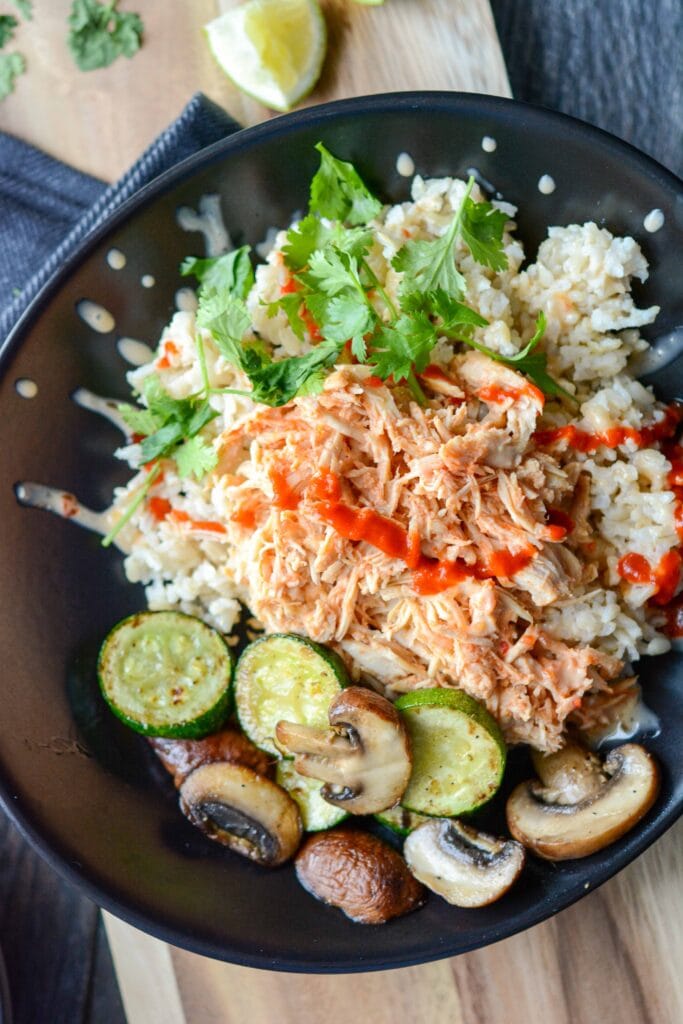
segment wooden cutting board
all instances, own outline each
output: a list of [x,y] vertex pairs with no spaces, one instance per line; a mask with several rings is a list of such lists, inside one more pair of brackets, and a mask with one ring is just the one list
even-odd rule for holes
[[[210,56],[201,28],[219,12],[218,0],[125,0],[121,8],[140,12],[145,26],[144,45],[132,60],[120,59],[107,68],[84,73],[77,71],[66,45],[66,22],[71,0],[52,0],[39,4],[40,12],[32,22],[22,22],[11,47],[25,54],[28,71],[17,80],[15,92],[0,104],[0,128],[105,181],[115,181],[137,158],[147,145],[178,115],[192,94],[200,89],[246,126],[264,120],[273,114],[235,89]],[[417,89],[447,89],[511,95],[488,0],[388,0],[383,8],[364,7],[349,0],[322,0],[329,26],[329,47],[322,77],[307,104],[370,93]],[[220,0],[220,9],[235,5],[238,0]]]
[[[495,946],[438,963],[396,971],[349,976],[306,976],[257,971],[205,959],[157,941],[110,915],[104,917],[129,1024],[347,1024],[350,1008],[361,1024],[537,1024],[679,1024],[683,1016],[683,917],[681,899],[683,825],[678,826],[618,877],[554,919]],[[0,106],[0,127],[107,181],[116,179],[180,111],[191,94],[199,89],[227,109],[243,124],[255,124],[272,114],[233,89],[210,58],[199,28],[217,12],[216,0],[163,2],[123,0],[122,7],[140,11],[146,26],[145,44],[137,57],[85,75],[74,68],[64,42],[69,0],[50,0],[31,25],[23,24],[15,41],[30,63],[14,94]],[[348,0],[323,0],[330,29],[330,51],[323,77],[308,104],[365,93],[421,88],[452,89],[509,96],[509,85],[487,0],[388,0],[384,8],[361,7]]]

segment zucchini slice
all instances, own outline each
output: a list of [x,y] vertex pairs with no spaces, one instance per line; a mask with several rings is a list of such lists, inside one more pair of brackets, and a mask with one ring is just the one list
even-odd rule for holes
[[108,634],[99,652],[97,670],[100,687],[105,700],[115,715],[133,730],[148,736],[194,739],[215,731],[222,725],[231,709],[232,655],[222,636],[198,618],[174,611],[147,612],[132,615],[118,623]]
[[460,690],[437,688],[416,690],[399,698],[395,705],[402,714],[411,738],[413,754],[413,772],[401,802],[406,809],[419,813],[441,817],[450,817],[473,811],[490,800],[500,786],[506,762],[506,747],[499,726],[485,708],[477,701]]
[[398,805],[373,815],[375,819],[381,824],[395,833],[401,836],[406,836],[420,825],[427,821],[432,820],[429,816],[413,812],[400,805]]
[[276,781],[297,803],[305,832],[316,832],[334,827],[349,816],[347,812],[325,800],[320,793],[323,782],[300,775],[296,770],[291,760],[280,760],[276,766]]
[[255,641],[245,649],[238,662],[235,674],[235,694],[237,714],[243,731],[260,748],[279,757],[283,755],[275,743],[275,727],[280,720],[329,729],[328,710],[330,702],[348,682],[348,676],[341,660],[335,653],[321,645],[295,634],[271,634]]

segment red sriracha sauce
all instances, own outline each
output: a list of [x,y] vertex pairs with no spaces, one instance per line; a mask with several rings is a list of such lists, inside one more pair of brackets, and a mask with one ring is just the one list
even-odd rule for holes
[[407,530],[401,525],[369,508],[356,508],[341,501],[341,485],[338,475],[325,468],[313,477],[307,494],[318,503],[316,511],[322,520],[330,525],[345,539],[369,543],[389,557],[400,559],[413,571],[413,585],[418,594],[425,595],[437,594],[466,578],[509,577],[520,571],[531,561],[535,553],[534,547],[518,553],[503,551],[493,552],[485,565],[478,563],[470,564],[460,559],[450,560],[431,558],[420,554],[420,538],[415,531]]
[[631,440],[638,448],[651,446],[656,443],[673,437],[683,417],[683,405],[675,403],[666,408],[663,419],[643,427],[639,430],[626,426],[613,427],[601,432],[592,433],[578,428],[572,423],[564,426],[535,432],[533,436],[536,443],[541,447],[561,441],[565,441],[576,450],[586,453],[594,452],[601,446],[613,449]]
[[300,497],[294,488],[290,486],[286,473],[274,467],[269,470],[269,477],[273,488],[274,498],[274,506],[281,510],[293,510],[299,505]]
[[656,587],[656,592],[651,599],[652,603],[659,605],[667,605],[673,598],[681,577],[681,568],[683,561],[679,550],[670,550],[660,560],[654,570],[649,562],[643,555],[636,553],[629,553],[620,559],[617,566],[617,571],[622,578],[632,584],[651,585]]

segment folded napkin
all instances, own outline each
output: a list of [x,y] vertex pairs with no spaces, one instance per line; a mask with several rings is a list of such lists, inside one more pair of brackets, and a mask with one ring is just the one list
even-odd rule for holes
[[151,145],[117,183],[109,186],[50,157],[39,150],[0,131],[0,345],[23,311],[54,271],[61,266],[79,244],[122,203],[144,185],[184,158],[237,130],[240,126],[219,107],[198,92],[191,100],[180,115]]

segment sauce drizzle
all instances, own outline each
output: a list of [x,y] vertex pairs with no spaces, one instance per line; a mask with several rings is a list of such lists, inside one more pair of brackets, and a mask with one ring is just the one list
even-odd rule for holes
[[345,539],[366,542],[390,557],[402,560],[413,572],[412,582],[416,592],[424,596],[436,594],[467,578],[487,579],[497,577],[507,578],[522,570],[534,557],[536,548],[530,547],[520,552],[494,551],[484,563],[468,563],[461,559],[436,559],[421,554],[419,535],[370,508],[356,508],[341,501],[341,485],[338,476],[330,470],[325,469],[318,472],[309,485],[308,494],[317,503],[316,510],[321,519],[330,525]]

